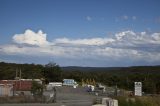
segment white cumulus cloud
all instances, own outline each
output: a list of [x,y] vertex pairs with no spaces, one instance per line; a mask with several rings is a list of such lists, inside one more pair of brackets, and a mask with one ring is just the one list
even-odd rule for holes
[[20,44],[26,43],[24,44],[38,45],[39,46],[48,44],[47,40],[46,39],[46,35],[47,34],[43,33],[40,29],[37,33],[32,31],[33,30],[27,29],[24,34],[15,34],[13,37],[13,41]]
[[[16,43],[12,44],[0,45],[0,54],[24,55],[39,56],[47,56],[64,58],[81,59],[83,58],[88,59],[108,61],[117,61],[126,60],[134,61],[155,62],[159,62],[160,64],[160,33],[156,32],[154,33],[140,32],[136,32],[131,30],[127,31],[124,31],[117,33],[111,38],[106,37],[102,38],[79,39],[61,38],[57,38],[52,40],[52,42],[47,41],[47,35],[40,31],[36,33],[31,30],[26,30],[24,34],[17,34],[13,36],[13,41]],[[28,45],[20,45],[24,43]]]

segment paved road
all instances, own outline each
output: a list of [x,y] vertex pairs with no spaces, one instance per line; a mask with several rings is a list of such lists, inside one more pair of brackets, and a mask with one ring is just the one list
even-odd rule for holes
[[92,94],[89,94],[84,88],[80,87],[75,89],[76,88],[68,87],[58,87],[60,88],[56,88],[57,93],[55,94],[57,95],[56,99],[56,103],[34,103],[18,104],[0,104],[0,106],[91,106],[93,104],[93,100],[94,100],[98,97]]
[[0,106],[89,106],[93,105],[89,102],[76,102],[78,103],[71,102],[73,103],[69,102],[71,103],[54,103],[46,104],[36,103],[32,103],[18,104],[0,104]]
[[70,87],[61,87],[63,88],[58,88],[57,91],[57,103],[61,104],[65,106],[91,106],[93,103],[93,101],[96,97],[97,96],[91,95],[87,92],[86,91],[84,88],[75,88],[77,89]]

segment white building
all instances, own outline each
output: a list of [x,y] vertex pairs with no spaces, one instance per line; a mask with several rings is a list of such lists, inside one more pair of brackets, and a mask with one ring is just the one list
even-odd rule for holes
[[63,79],[63,85],[66,86],[78,86],[78,85],[76,81],[73,80],[75,79]]

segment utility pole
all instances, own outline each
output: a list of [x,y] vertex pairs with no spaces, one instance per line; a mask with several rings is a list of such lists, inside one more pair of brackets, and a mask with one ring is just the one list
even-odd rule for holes
[[17,79],[17,68],[16,71],[16,75],[15,79]]
[[20,91],[21,89],[21,68],[20,70]]
[[117,90],[118,88],[117,87],[117,83],[115,86],[115,96],[119,95],[118,94]]

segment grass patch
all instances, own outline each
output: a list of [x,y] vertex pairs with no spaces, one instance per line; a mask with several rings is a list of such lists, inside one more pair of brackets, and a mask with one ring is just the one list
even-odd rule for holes
[[119,106],[160,106],[160,96],[144,96],[140,97],[115,97],[116,100],[117,98]]

